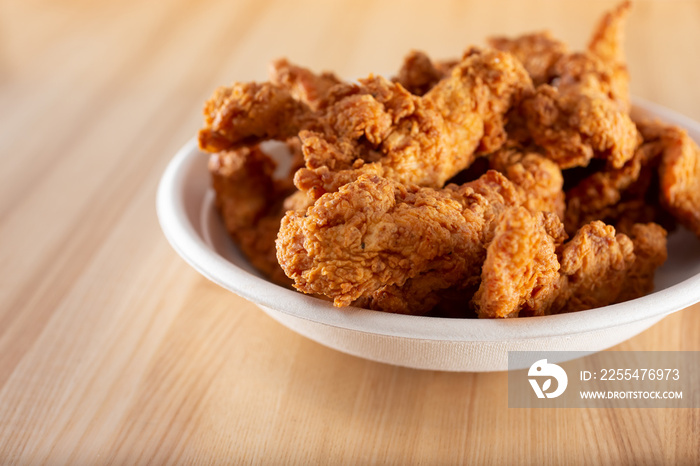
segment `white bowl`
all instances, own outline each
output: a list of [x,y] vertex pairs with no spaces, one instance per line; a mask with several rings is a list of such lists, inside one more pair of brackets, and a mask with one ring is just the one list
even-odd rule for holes
[[[456,319],[400,315],[355,308],[334,308],[330,303],[269,283],[247,262],[230,239],[214,206],[207,165],[208,155],[199,151],[193,139],[174,156],[161,179],[157,197],[157,210],[161,226],[172,247],[192,266],[208,279],[256,304],[269,315],[287,327],[315,341],[344,352],[376,361],[415,368],[451,371],[494,371],[507,370],[508,351],[600,351],[628,339],[653,325],[667,315],[700,301],[700,240],[683,228],[669,236],[669,260],[657,271],[655,292],[639,299],[591,310],[560,315],[500,320]],[[667,109],[635,99],[635,111],[685,128],[696,141],[700,140],[700,124]]]

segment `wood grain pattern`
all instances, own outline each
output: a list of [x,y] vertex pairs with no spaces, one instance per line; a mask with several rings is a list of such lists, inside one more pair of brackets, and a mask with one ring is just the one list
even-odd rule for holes
[[[366,361],[330,350],[287,330],[247,302],[204,280],[169,248],[157,224],[154,203],[157,182],[170,157],[199,128],[201,103],[218,84],[265,77],[267,61],[283,55],[316,69],[335,69],[342,77],[395,70],[407,49],[420,48],[439,58],[454,56],[491,33],[516,33],[548,27],[575,46],[582,46],[596,17],[612,2],[344,1],[157,1],[6,0],[0,7],[0,433],[0,464],[290,463],[479,463],[700,464],[700,410],[619,409],[525,410],[507,409],[506,374],[456,374],[404,369]],[[700,119],[700,62],[696,61],[700,32],[700,3],[693,1],[638,1],[630,19],[627,49],[635,94]],[[673,315],[618,348],[626,350],[700,350],[700,306]]]

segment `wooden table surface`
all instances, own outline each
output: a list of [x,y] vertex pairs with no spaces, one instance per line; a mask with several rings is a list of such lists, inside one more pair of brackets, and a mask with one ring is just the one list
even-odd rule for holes
[[[281,326],[251,304],[209,282],[184,263],[168,245],[158,225],[154,207],[157,182],[172,154],[199,129],[201,105],[215,87],[236,80],[265,79],[268,61],[283,55],[317,70],[330,68],[347,77],[396,70],[405,51],[417,47],[436,57],[453,57],[491,33],[515,34],[548,27],[575,47],[583,47],[595,19],[613,2],[343,1],[168,1],[5,0],[0,9],[0,464],[221,463],[232,461],[271,463],[521,463],[700,464],[700,409],[616,409],[521,410],[507,408],[507,373],[465,374],[410,370],[367,361],[328,349]],[[696,1],[638,1],[631,13],[627,46],[633,93],[700,120],[700,4]],[[621,350],[700,350],[699,306],[672,315],[646,332],[616,347]]]

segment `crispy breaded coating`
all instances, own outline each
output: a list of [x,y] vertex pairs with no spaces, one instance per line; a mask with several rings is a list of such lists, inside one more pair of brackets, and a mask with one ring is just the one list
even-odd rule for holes
[[627,16],[631,8],[631,1],[625,1],[604,15],[597,25],[588,46],[588,51],[603,62],[611,74],[610,82],[611,93],[623,110],[629,112],[630,107],[629,98],[629,75],[625,59],[623,46],[624,40],[624,29]]
[[582,227],[571,240],[560,248],[560,278],[556,292],[552,293],[551,305],[542,307],[545,315],[563,312],[572,312],[604,306],[616,302],[625,289],[626,280],[632,269],[635,261],[634,246],[630,238],[623,234],[616,234],[614,227],[595,221]]
[[616,302],[621,302],[640,297],[653,291],[655,270],[667,260],[667,233],[660,225],[653,223],[647,224],[636,224],[631,227],[629,235],[634,245],[635,260],[626,277],[620,295],[616,298]]
[[[590,309],[640,297],[652,290],[654,271],[666,261],[666,231],[657,224],[636,224],[631,229],[631,238],[615,231],[614,227],[595,221],[582,227],[570,241],[562,245],[556,238],[556,231],[561,232],[561,224],[555,216],[550,214],[548,219],[534,216],[524,208],[507,210],[488,249],[482,273],[482,282],[472,302],[480,318],[502,318],[552,314]],[[558,222],[559,226],[554,226],[552,222]]]
[[322,99],[326,97],[333,86],[342,82],[336,75],[330,72],[324,72],[320,74],[316,74],[306,68],[291,63],[287,60],[283,58],[274,61],[270,64],[269,73],[269,79],[271,83],[282,88],[287,89],[294,98],[308,105],[312,110],[316,110]]
[[422,186],[441,187],[446,181],[471,163],[477,151],[490,152],[501,146],[505,139],[504,115],[531,87],[530,79],[518,61],[508,54],[496,51],[472,53],[451,71],[451,75],[438,83],[424,97],[416,97],[401,86],[376,76],[361,81],[361,86],[349,90],[334,102],[329,102],[313,131],[304,131],[300,134],[308,168],[328,167],[333,171],[348,169],[358,160],[381,163],[386,177],[405,183],[414,183]]
[[535,86],[548,83],[553,75],[552,68],[560,58],[569,53],[568,46],[552,36],[549,30],[540,32],[522,35],[513,39],[501,36],[488,38],[488,44],[493,48],[513,54],[517,59],[521,61],[528,72]]
[[563,279],[560,285],[560,292],[550,308],[550,313],[563,312],[571,312],[594,308],[639,297],[653,290],[653,276],[656,269],[666,261],[666,231],[657,224],[636,224],[631,229],[631,238],[621,233],[615,234],[614,227],[595,221],[581,228],[574,238],[561,249],[561,271]]
[[412,95],[399,85],[391,83],[380,77],[371,77],[360,81],[361,85],[353,85],[341,88],[331,97],[319,114],[314,130],[303,131],[299,133],[307,168],[314,169],[325,166],[334,171],[349,169],[357,162],[376,162],[384,159],[381,149],[383,142],[394,130],[394,122],[410,117],[423,123],[426,130],[439,124],[434,113],[425,112],[419,107],[420,99]]
[[300,191],[305,193],[311,201],[313,203],[324,194],[328,192],[335,192],[342,186],[356,180],[361,175],[366,174],[384,176],[384,170],[381,164],[375,163],[370,163],[366,164],[358,164],[357,168],[353,168],[345,170],[331,171],[328,167],[324,166],[314,169],[301,168],[295,173],[294,182],[296,186]]
[[680,223],[700,237],[700,150],[695,142],[688,136],[687,132],[678,127],[669,126],[662,137],[665,148],[659,169],[661,197],[661,203]]
[[449,60],[438,62],[434,62],[423,52],[413,50],[406,56],[398,73],[392,80],[400,84],[411,93],[418,96],[422,96],[435,86],[440,80],[448,76],[453,68],[459,61],[453,60]]
[[285,212],[291,210],[305,210],[314,203],[305,192],[297,190],[293,192],[283,200],[283,209]]
[[606,159],[611,167],[619,168],[631,158],[640,141],[638,133],[634,124],[627,114],[620,110],[617,104],[606,95],[585,83],[573,83],[556,87],[545,85],[538,87],[533,96],[524,100],[522,105],[527,127],[534,142],[545,150],[546,155],[562,168],[585,166],[594,158]]
[[274,203],[274,198],[276,190],[273,177],[276,163],[256,146],[212,154],[209,159],[209,170],[212,175],[213,188],[217,195],[217,206],[222,210],[227,228],[232,232],[254,226],[259,219],[268,213],[270,205]]
[[[453,317],[473,317],[473,312],[468,305],[478,286],[478,276],[468,276],[463,270],[446,268],[455,264],[441,263],[442,267],[423,273],[416,277],[408,279],[403,285],[383,286],[369,296],[352,303],[352,305],[364,307],[385,312],[415,315],[426,315],[432,311],[444,316],[446,312]],[[465,280],[461,283],[455,283],[457,280],[445,280],[445,274],[450,274],[455,270],[460,278]]]
[[618,63],[625,63],[623,46],[624,38],[624,24],[631,8],[631,1],[624,1],[610,11],[606,12],[596,26],[588,46],[588,50],[603,60],[604,62],[613,64]]
[[543,315],[545,310],[544,305],[553,293],[557,292],[559,264],[555,251],[555,242],[545,228],[542,214],[532,215],[524,206],[505,210],[496,228],[495,236],[489,245],[481,276],[481,284],[472,301],[472,306],[476,308],[479,318],[499,318],[516,317],[521,313],[528,315]]
[[[306,293],[322,294],[333,299],[336,306],[346,306],[360,298],[371,298],[375,293],[376,302],[381,304],[383,288],[404,286],[410,278],[421,283],[411,285],[421,287],[434,281],[430,272],[440,271],[443,275],[442,289],[460,284],[479,274],[485,251],[485,245],[492,237],[498,215],[507,206],[519,204],[522,200],[512,184],[493,170],[474,182],[439,190],[408,185],[374,175],[364,175],[333,193],[327,193],[305,212],[288,212],[283,220],[277,242],[278,260],[288,276],[294,279],[296,288]],[[415,309],[408,305],[393,303],[390,312],[425,312],[430,309]]]
[[604,168],[585,177],[566,193],[567,206],[565,216],[565,224],[568,232],[572,233],[585,224],[595,220],[600,220],[615,225],[619,231],[628,232],[634,223],[658,222],[670,228],[673,223],[659,204],[658,176],[657,172],[661,156],[665,148],[662,138],[666,127],[657,123],[649,122],[639,122],[638,127],[644,138],[643,144],[638,147],[632,159],[620,168]]
[[533,213],[542,212],[553,212],[560,218],[564,218],[565,205],[563,187],[564,180],[560,168],[553,162],[540,154],[533,152],[524,152],[514,148],[500,150],[488,156],[490,167],[501,172],[518,187],[523,191],[524,202],[523,206]]
[[629,116],[628,73],[621,51],[625,19],[630,5],[624,4],[603,17],[594,35],[587,52],[562,55],[549,69],[549,83],[538,86],[533,96],[524,100],[521,109],[531,136],[535,143],[545,149],[547,156],[564,168],[586,166],[592,158],[604,158],[612,168],[620,168],[632,157],[640,139],[634,124]]
[[[518,103],[524,96],[532,91],[532,82],[527,73],[518,60],[511,55],[500,51],[471,48],[465,54],[465,58],[453,68],[449,77],[442,80],[425,95],[424,99],[436,107],[444,119],[448,129],[446,136],[451,145],[447,148],[457,152],[463,150],[485,154],[495,151],[502,146],[506,139],[506,134],[504,130],[506,113]],[[472,141],[465,145],[463,141]],[[453,176],[457,171],[451,170]]]
[[367,174],[383,176],[384,171],[381,164],[375,163],[364,164],[359,162],[356,168],[346,170],[332,171],[325,165],[315,169],[310,169],[303,167],[298,168],[294,173],[293,183],[298,189],[284,201],[285,210],[305,210],[310,206],[324,194],[328,192],[336,192],[341,186],[357,180],[362,174]]
[[280,63],[280,70],[290,71],[288,75],[278,75],[280,85],[248,83],[219,88],[205,106],[205,127],[199,134],[200,146],[205,150],[213,152],[268,139],[285,139],[299,134],[308,168],[328,167],[332,170],[350,169],[357,160],[368,162],[381,162],[388,177],[425,186],[441,187],[445,181],[470,164],[476,151],[490,152],[500,147],[505,139],[505,114],[531,87],[530,79],[518,61],[504,52],[470,50],[467,57],[451,71],[450,76],[437,83],[424,97],[415,96],[401,86],[380,77],[371,77],[361,81],[361,85],[349,84],[328,85],[330,80],[294,68],[294,74]]
[[573,188],[567,192],[566,224],[568,232],[575,231],[581,226],[593,220],[600,219],[611,220],[611,214],[618,212],[614,208],[620,201],[625,190],[638,179],[641,168],[641,157],[635,157],[619,169],[604,170],[596,172],[583,180]]
[[[656,122],[634,121],[630,117],[629,76],[623,52],[624,26],[631,5],[627,0],[601,17],[586,50],[574,53],[548,32],[488,39],[492,49],[467,48],[460,60],[433,61],[423,52],[411,51],[392,80],[373,75],[355,82],[343,82],[331,73],[316,73],[283,59],[272,62],[267,83],[240,83],[217,89],[204,106],[204,127],[199,134],[200,148],[213,153],[209,164],[218,207],[231,236],[251,263],[274,281],[333,302],[336,307],[357,306],[386,312],[433,316],[499,318],[538,316],[589,309],[632,299],[652,291],[655,270],[666,260],[666,232],[677,220],[700,236],[700,150],[682,129]],[[279,179],[274,160],[260,148],[272,139],[284,142],[290,153],[290,173]],[[271,143],[270,154],[279,155]]]
[[[455,317],[468,315],[471,311],[466,305],[477,290],[480,278],[478,274],[473,274],[471,267],[464,267],[464,262],[457,260],[444,261],[435,262],[430,270],[408,280],[402,285],[383,286],[364,300],[367,307],[388,312],[421,315],[434,309],[446,312]],[[488,201],[488,208],[482,212],[485,223],[483,233],[483,243],[487,244],[492,241],[500,214],[504,209],[523,203],[522,192],[494,171],[486,173],[478,179],[460,186],[450,184],[442,191],[460,202],[464,202],[465,193],[472,191]],[[484,260],[485,250],[481,250],[482,256],[470,259],[480,263]]]
[[293,97],[288,90],[269,83],[236,83],[232,86],[218,88],[206,103],[204,109],[205,127],[199,131],[199,144],[201,149],[210,152],[216,152],[230,149],[242,145],[248,145],[269,139],[283,140],[296,136],[299,131],[307,125],[311,111],[307,105]]
[[590,94],[600,94],[600,98],[605,98],[613,102],[618,110],[625,114],[629,114],[630,105],[628,88],[629,78],[627,74],[620,74],[616,71],[618,67],[626,67],[625,63],[607,63],[591,52],[578,52],[565,55],[554,64],[552,71],[552,86],[569,91],[583,90]]
[[243,253],[254,266],[275,282],[281,284],[289,284],[290,280],[285,276],[276,259],[275,241],[283,212],[280,208],[280,199],[286,195],[285,191],[280,189],[273,177],[276,163],[257,147],[253,146],[212,154],[209,161],[209,169],[212,175],[213,188],[216,194],[215,203],[222,216],[226,228]]
[[551,212],[546,212],[542,211],[538,220],[542,225],[547,233],[553,240],[558,249],[569,237],[559,216]]

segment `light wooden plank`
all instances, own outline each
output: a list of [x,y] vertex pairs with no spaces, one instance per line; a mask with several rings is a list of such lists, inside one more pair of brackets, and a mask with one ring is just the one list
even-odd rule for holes
[[[204,280],[169,248],[155,220],[154,197],[159,176],[175,150],[197,131],[201,104],[215,86],[235,80],[265,79],[268,60],[284,55],[315,69],[332,69],[347,77],[394,72],[407,50],[418,47],[437,57],[451,57],[491,33],[513,34],[548,27],[576,47],[582,47],[598,14],[615,2],[503,1],[488,2],[346,1],[336,2],[224,1],[101,2],[28,0],[4,2],[0,19],[0,345],[0,464],[75,464],[96,463],[161,464],[243,462],[286,463],[433,463],[700,464],[700,410],[615,409],[519,410],[507,408],[507,374],[446,374],[406,369],[366,361],[325,348],[286,329],[246,301]],[[628,51],[633,92],[700,119],[700,66],[693,58],[700,39],[700,4],[692,1],[638,1],[630,18]],[[700,304],[672,316],[616,348],[622,350],[700,350]]]

